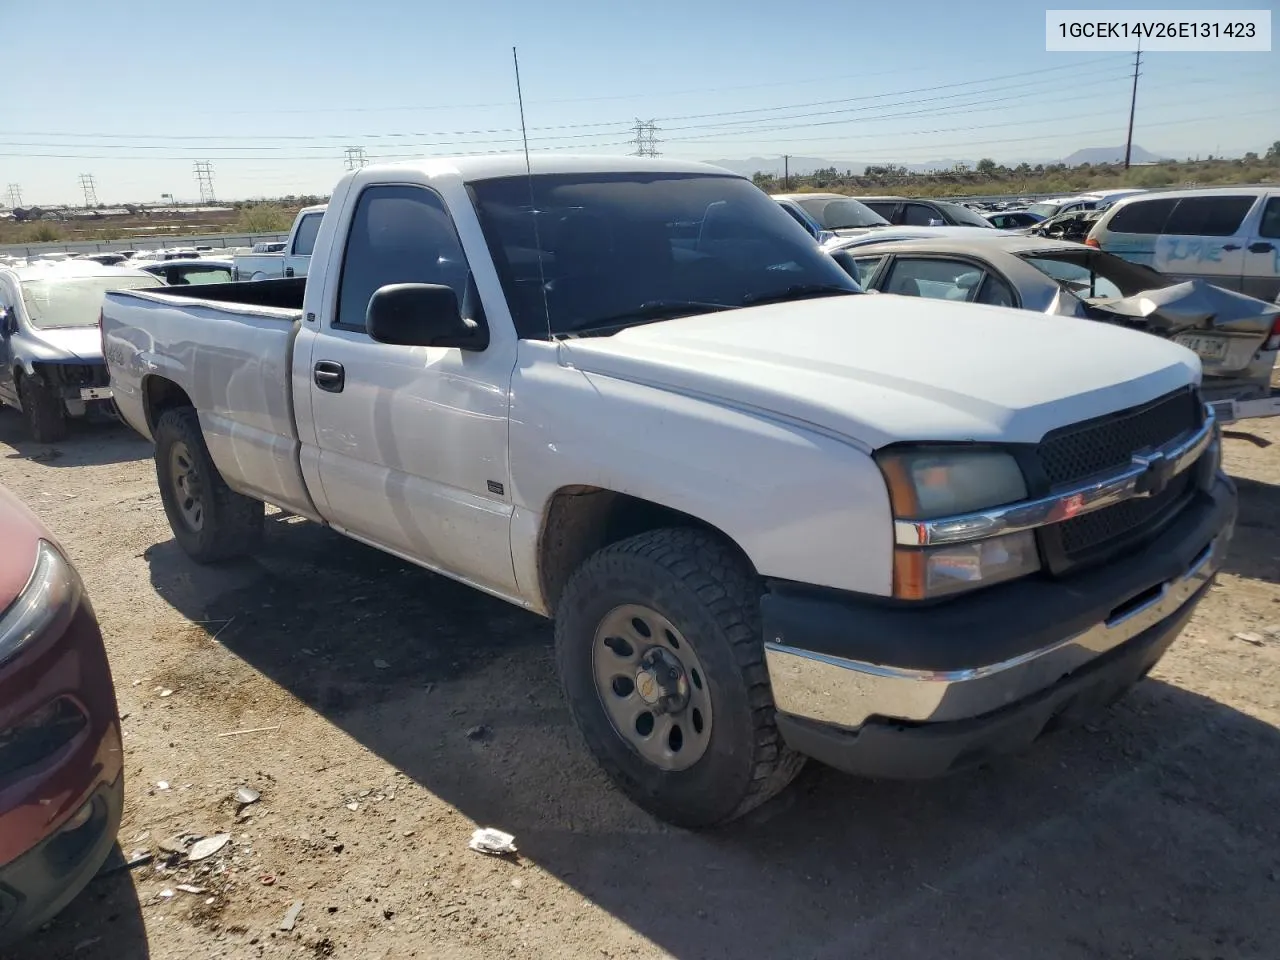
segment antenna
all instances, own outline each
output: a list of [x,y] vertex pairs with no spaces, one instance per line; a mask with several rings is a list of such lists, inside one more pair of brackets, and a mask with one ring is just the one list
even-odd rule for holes
[[542,246],[539,233],[538,218],[525,121],[517,49],[513,46],[512,51],[516,82],[527,177],[530,199],[530,210],[538,256],[539,275],[548,341],[553,341],[546,287],[546,281]]

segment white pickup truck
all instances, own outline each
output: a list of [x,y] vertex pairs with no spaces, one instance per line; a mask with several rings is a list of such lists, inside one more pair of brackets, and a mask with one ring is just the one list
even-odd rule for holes
[[319,229],[327,205],[316,205],[302,208],[296,216],[285,245],[280,252],[238,254],[233,257],[232,276],[233,281],[249,280],[258,281],[270,279],[301,277],[306,276]]
[[867,776],[935,777],[1015,749],[1119,696],[1149,671],[1181,630],[1221,564],[1235,520],[1236,489],[1220,468],[1220,430],[1199,396],[1199,360],[1186,348],[1142,333],[994,307],[863,294],[836,261],[751,181],[709,165],[630,157],[535,158],[489,157],[364,167],[339,181],[321,226],[308,279],[106,294],[102,331],[116,403],[129,424],[154,441],[158,482],[175,538],[195,560],[212,562],[253,550],[263,529],[264,501],[555,620],[556,656],[566,697],[590,751],[636,804],[678,825],[705,826],[738,816],[786,786],[807,756]]

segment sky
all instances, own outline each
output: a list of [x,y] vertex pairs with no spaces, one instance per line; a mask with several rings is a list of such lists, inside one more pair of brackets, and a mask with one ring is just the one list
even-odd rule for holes
[[[101,203],[199,199],[194,162],[210,161],[218,201],[327,192],[346,169],[345,148],[362,147],[369,161],[521,149],[512,46],[518,51],[530,150],[631,153],[636,120],[653,121],[662,156],[709,160],[796,155],[871,162],[923,162],[940,159],[1053,160],[1082,147],[1121,145],[1126,135],[1133,57],[1126,53],[1045,52],[1045,6],[1018,0],[814,3],[810,0],[644,0],[480,0],[445,4],[412,0],[308,1],[0,0],[5,70],[0,81],[0,202],[15,183],[25,204],[84,203],[81,174],[91,174]],[[1262,152],[1280,135],[1280,47],[1269,53],[1143,53],[1134,141],[1151,152],[1178,156]],[[1275,9],[1276,0],[1253,0],[1252,7]],[[1104,7],[1094,4],[1053,3],[1054,8]],[[1166,0],[1158,9],[1196,9]],[[1158,8],[1129,0],[1126,9]]]

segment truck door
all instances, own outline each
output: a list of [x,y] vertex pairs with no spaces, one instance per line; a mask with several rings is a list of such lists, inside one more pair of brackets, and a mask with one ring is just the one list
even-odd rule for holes
[[1266,198],[1256,227],[1246,236],[1242,288],[1243,293],[1272,302],[1280,300],[1280,191]]
[[323,214],[322,211],[305,215],[299,220],[288,250],[284,253],[284,268],[283,273],[285,277],[306,276]]
[[361,539],[504,595],[517,593],[510,546],[511,497],[508,470],[508,397],[515,356],[515,341],[493,342],[483,352],[375,343],[364,330],[369,298],[383,285],[402,282],[437,283],[453,286],[466,317],[485,323],[462,244],[442,198],[427,186],[372,182],[356,198],[337,277],[325,283],[326,304],[310,347],[310,398],[324,515],[332,524]]

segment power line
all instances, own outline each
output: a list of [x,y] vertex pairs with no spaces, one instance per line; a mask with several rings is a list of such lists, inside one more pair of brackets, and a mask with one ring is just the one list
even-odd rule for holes
[[96,185],[93,175],[89,174],[81,174],[79,178],[79,182],[84,194],[85,204],[86,207],[95,207],[99,205],[99,201],[96,194]]
[[213,183],[212,163],[208,161],[195,161],[194,166],[194,172],[198,183],[201,203],[207,203],[216,202]]
[[344,151],[345,166],[348,171],[365,166],[368,162],[366,157],[364,148],[356,146],[347,146]]
[[10,208],[17,208],[22,206],[22,198],[20,185],[16,183],[9,183],[7,189],[7,195]]
[[[44,131],[0,131],[6,136],[44,136],[115,140],[134,139],[224,141],[247,140],[340,140],[479,135],[493,133],[520,133],[520,127],[495,127],[469,130],[348,134],[265,135],[193,135],[169,134],[68,133]],[[848,98],[839,98],[746,109],[653,118],[658,122],[735,116],[846,103],[863,102],[1013,79],[1067,69],[1074,69],[1100,62],[1114,62],[1113,56],[1084,62],[918,88],[913,88]],[[598,122],[529,127],[529,131],[567,130],[618,126],[618,121],[596,121]],[[951,98],[970,96],[998,91],[989,90],[955,93]],[[999,88],[1026,90],[1028,84],[1018,84]],[[946,98],[911,99],[908,103],[925,102]],[[1050,79],[1039,83],[1061,81]]]

